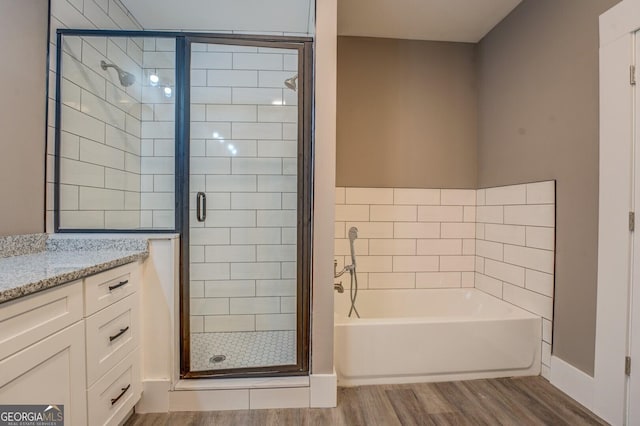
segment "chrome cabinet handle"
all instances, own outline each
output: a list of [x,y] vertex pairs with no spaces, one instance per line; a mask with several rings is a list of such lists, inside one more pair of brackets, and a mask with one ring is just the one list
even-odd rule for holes
[[115,340],[124,334],[129,328],[129,326],[119,330],[119,332],[118,333],[112,336],[109,336],[110,343],[111,342]]
[[117,403],[126,392],[130,389],[131,385],[130,384],[123,388],[121,388],[121,392],[122,391],[116,398],[112,398],[111,401],[111,405],[113,405]]
[[197,195],[197,220],[200,222],[204,222],[206,219],[206,194],[203,192],[198,192]]

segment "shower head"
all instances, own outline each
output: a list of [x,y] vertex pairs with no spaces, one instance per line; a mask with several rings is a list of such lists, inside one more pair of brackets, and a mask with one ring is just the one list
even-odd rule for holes
[[352,227],[349,229],[348,236],[350,241],[353,241],[358,238],[358,230],[356,227]]
[[356,266],[355,248],[354,245],[355,238],[356,240],[358,236],[358,229],[355,227],[351,227],[348,232],[349,241],[350,245],[350,251],[351,255],[352,263],[351,265],[354,270]]
[[298,74],[295,75],[285,80],[284,83],[286,87],[294,91],[298,90],[297,89],[297,84]]
[[119,80],[122,86],[128,87],[135,83],[135,76],[132,74],[123,70],[118,66],[114,64],[108,64],[103,59],[100,63],[101,69],[105,70],[108,68],[113,68],[117,71]]

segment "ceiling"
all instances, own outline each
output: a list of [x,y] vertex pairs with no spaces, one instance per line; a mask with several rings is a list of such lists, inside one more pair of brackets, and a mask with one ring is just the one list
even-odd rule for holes
[[[464,42],[477,42],[518,5],[522,0],[338,0],[338,35]],[[314,34],[314,14],[315,0],[121,0],[143,27],[149,30],[172,30],[264,33],[268,32]]]
[[359,36],[461,42],[478,42],[519,4],[522,0],[338,0],[338,35]]
[[313,34],[313,24],[312,18],[315,0],[157,0],[122,0],[123,3],[142,26],[146,30],[222,31],[261,33],[268,32]]

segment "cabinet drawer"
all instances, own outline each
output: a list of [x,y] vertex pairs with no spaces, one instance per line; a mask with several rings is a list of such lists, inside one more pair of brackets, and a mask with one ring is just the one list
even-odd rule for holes
[[85,278],[85,314],[88,316],[120,300],[137,291],[139,286],[140,274],[140,268],[138,263],[131,263]]
[[127,356],[99,380],[87,391],[89,425],[116,425],[120,423],[139,400],[141,393],[141,385],[139,359],[139,351],[136,349]]
[[86,319],[87,365],[87,382],[89,386],[128,355],[131,351],[139,345],[139,293],[134,293],[114,304],[109,306]]
[[0,360],[82,319],[83,306],[82,295],[82,280],[67,284],[28,296],[0,305]]

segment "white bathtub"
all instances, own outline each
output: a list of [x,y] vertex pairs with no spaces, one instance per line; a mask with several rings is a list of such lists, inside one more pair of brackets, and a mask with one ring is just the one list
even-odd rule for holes
[[476,379],[540,374],[541,318],[510,304],[475,289],[364,290],[359,292],[356,306],[362,318],[348,318],[349,304],[349,289],[342,294],[335,293],[335,362],[339,386]]

